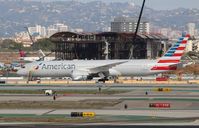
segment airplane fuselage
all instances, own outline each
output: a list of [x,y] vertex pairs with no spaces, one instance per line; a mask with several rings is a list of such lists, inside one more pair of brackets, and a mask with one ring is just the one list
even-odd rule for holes
[[71,77],[73,72],[77,70],[86,72],[87,70],[85,69],[90,69],[96,67],[98,67],[102,65],[107,65],[113,63],[124,62],[124,63],[117,65],[109,69],[109,75],[112,76],[141,76],[155,74],[162,72],[160,71],[154,71],[150,69],[156,64],[157,60],[75,60],[69,61],[66,60],[62,61],[46,61],[36,62],[29,64],[24,65],[27,66],[18,71],[18,74],[25,76],[27,76],[27,74],[31,73],[32,76],[37,77]]

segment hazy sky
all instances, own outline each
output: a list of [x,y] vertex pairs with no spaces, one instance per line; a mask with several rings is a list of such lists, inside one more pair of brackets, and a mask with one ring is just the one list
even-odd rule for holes
[[[199,0],[146,0],[146,6],[156,9],[164,9],[162,10],[169,9],[175,9],[180,7],[187,8],[198,8],[199,10]],[[131,0],[133,1],[137,4],[140,4],[141,6],[142,1],[143,0]]]
[[[160,10],[161,8],[161,10],[174,9],[181,7],[186,8],[198,8],[199,10],[199,0],[146,0],[146,6],[156,9]],[[141,5],[141,4],[143,0],[99,0],[97,1],[115,2],[122,2],[131,1],[139,5]],[[84,2],[91,1],[95,1],[97,0],[78,0]],[[59,0],[44,0],[47,1],[61,1]],[[69,1],[67,0],[60,0],[63,1]],[[39,1],[44,1],[42,0],[36,0]]]

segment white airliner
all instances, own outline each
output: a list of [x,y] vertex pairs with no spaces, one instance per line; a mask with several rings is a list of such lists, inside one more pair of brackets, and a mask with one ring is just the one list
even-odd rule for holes
[[102,79],[106,79],[110,76],[143,76],[157,74],[175,70],[179,68],[182,68],[182,64],[180,60],[186,47],[187,41],[190,36],[187,34],[179,39],[166,53],[164,56],[156,60],[139,59],[133,60],[74,60],[52,61],[42,61],[26,64],[19,70],[18,70],[17,74],[21,76],[27,76],[31,75],[33,77],[70,77],[74,80],[89,80],[93,78],[94,77],[101,77]]

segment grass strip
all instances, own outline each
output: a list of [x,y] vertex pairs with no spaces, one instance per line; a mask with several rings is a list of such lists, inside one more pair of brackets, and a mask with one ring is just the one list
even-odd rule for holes
[[105,107],[111,107],[122,102],[119,100],[114,100],[106,99],[104,100],[91,100],[73,101],[18,101],[20,100],[14,101],[1,101],[0,104],[0,109],[34,109],[42,109],[46,108],[51,109],[101,109]]

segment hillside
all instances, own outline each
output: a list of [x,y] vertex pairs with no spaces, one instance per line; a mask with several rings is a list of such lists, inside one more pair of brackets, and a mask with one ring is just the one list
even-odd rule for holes
[[[62,23],[66,24],[71,28],[82,28],[86,31],[106,31],[110,27],[110,23],[115,17],[120,16],[128,16],[137,17],[140,11],[140,7],[135,5],[131,2],[117,3],[108,3],[97,1],[90,2],[86,3],[74,1],[73,0],[69,1],[55,2],[36,2],[24,0],[0,0],[0,13],[1,11],[0,20],[0,36],[13,36],[15,32],[24,31],[24,26],[35,26],[33,25],[38,24],[46,26],[56,23]],[[156,26],[176,28],[181,30],[185,30],[185,25],[189,22],[194,22],[199,24],[199,9],[187,9],[181,8],[173,10],[167,11],[168,10],[162,11],[155,10],[146,7],[144,10],[144,17],[152,24]]]

